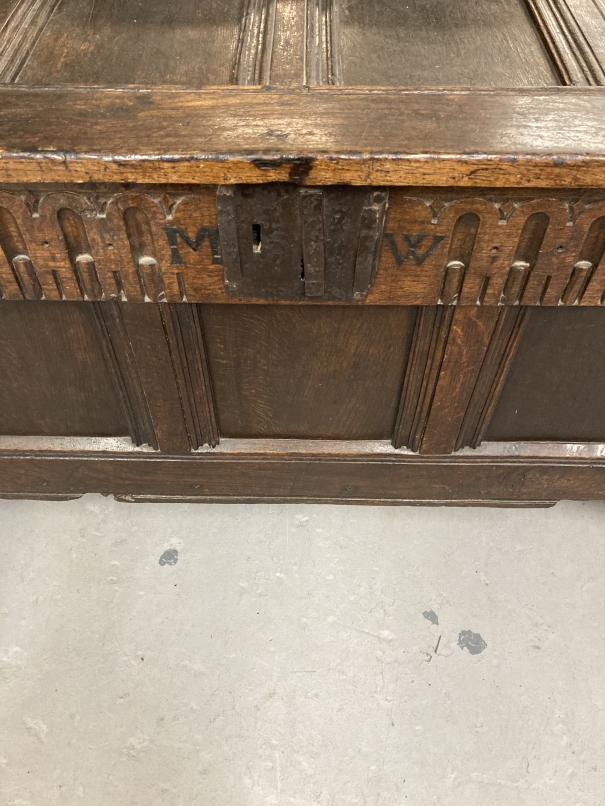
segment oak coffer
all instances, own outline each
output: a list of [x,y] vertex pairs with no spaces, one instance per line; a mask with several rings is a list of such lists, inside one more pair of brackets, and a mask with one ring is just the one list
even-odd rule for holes
[[0,496],[63,500],[96,491],[127,501],[281,501],[549,505],[560,499],[605,499],[605,0],[36,0],[0,0]]

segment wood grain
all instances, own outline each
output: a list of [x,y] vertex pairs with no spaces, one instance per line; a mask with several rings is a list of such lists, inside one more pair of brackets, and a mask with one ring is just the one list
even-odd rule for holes
[[195,92],[150,90],[40,89],[0,87],[0,182],[58,182],[255,183],[290,180],[302,184],[408,185],[483,187],[605,187],[605,93],[599,88],[555,90],[460,92],[369,91],[332,87],[304,91],[231,88]]
[[300,307],[296,306],[202,306],[201,317],[207,342],[208,358],[220,432],[223,437],[263,437],[341,439],[388,438],[393,429],[413,320],[413,310],[405,308]]
[[144,305],[132,306],[113,303],[112,308],[119,313],[125,331],[123,341],[131,352],[135,363],[135,368],[142,390],[146,407],[153,429],[157,448],[164,453],[175,454],[187,454],[193,449],[181,400],[177,378],[159,305]]
[[191,448],[196,450],[205,445],[215,448],[219,443],[219,436],[204,337],[197,307],[192,305],[173,304],[159,308],[168,343]]
[[45,457],[25,454],[0,457],[0,490],[4,494],[80,495],[90,491],[119,495],[124,501],[137,496],[178,497],[208,501],[325,502],[399,504],[428,501],[443,505],[484,501],[503,504],[543,501],[605,499],[605,467],[603,460],[578,462],[573,459],[553,461],[536,459],[486,457],[479,461],[467,457],[436,458],[403,456],[366,459],[352,457],[347,459],[304,456],[284,457],[266,457],[209,455],[171,458],[132,456],[110,458],[102,455]]
[[305,63],[305,27],[306,23],[305,12],[306,3],[300,0],[275,0],[271,46],[271,64],[269,81],[270,85],[276,87],[287,87],[300,86],[304,83]]
[[[425,455],[449,454],[466,443],[460,436],[476,409],[492,411],[500,386],[494,386],[493,377],[504,360],[506,341],[493,338],[504,309],[474,307],[420,307],[417,317],[410,357],[407,366],[398,415],[391,441],[396,448],[405,447]],[[489,385],[482,378],[482,374],[488,374],[492,381]]]
[[467,446],[478,448],[485,438],[501,394],[505,382],[512,365],[532,309],[524,307],[501,308],[498,314],[497,320],[474,387],[454,447],[456,451]]
[[0,307],[0,433],[7,435],[32,435],[117,436],[129,434],[128,422],[123,413],[103,356],[103,345],[96,328],[93,306],[48,303],[27,305],[4,303]]
[[605,499],[605,393],[599,372],[605,330],[605,0],[232,0],[96,2],[91,0],[0,0],[0,369],[0,496],[66,499],[92,491],[117,495],[122,500],[226,500],[549,504],[561,497]]
[[593,50],[593,42],[598,42],[598,29],[587,14],[592,5],[593,12],[597,4],[590,0],[526,0],[527,5],[533,15],[542,36],[552,56],[560,78],[563,84],[570,86],[590,85],[599,86],[605,85],[605,71],[602,63]]
[[406,447],[415,452],[420,450],[441,369],[454,312],[452,307],[422,307],[418,310],[415,323],[410,358],[407,364],[399,408],[392,439],[393,446],[397,448]]
[[273,29],[275,24],[275,2],[271,0],[244,0],[243,13],[239,28],[239,32],[232,78],[233,83],[244,86],[265,84],[269,83],[269,74],[272,56]]
[[0,4],[0,83],[9,83],[15,81],[37,45],[41,36],[48,25],[61,0],[21,0],[11,3],[12,8],[3,8],[4,4]]
[[601,371],[602,357],[605,350],[605,318],[600,310],[575,307],[532,311],[485,437],[489,441],[508,441],[515,440],[601,442],[605,437],[605,385]]
[[340,0],[340,36],[343,82],[348,85],[368,85],[429,87],[462,86],[495,87],[554,86],[560,82],[528,13],[524,0],[458,0],[444,3],[440,0]]
[[459,434],[490,344],[499,313],[497,308],[466,308],[456,307],[454,311],[451,325],[438,376],[435,381],[431,397],[431,404],[419,449],[422,454],[447,454],[455,450]]
[[83,85],[158,84],[200,87],[207,85],[226,85],[231,82],[236,48],[242,25],[242,3],[229,0],[181,0],[177,3],[167,3],[160,0],[121,0],[117,2],[99,2],[95,0],[61,0],[60,5],[38,40],[33,54],[19,72],[10,79],[26,85]]
[[306,29],[306,73],[305,80],[307,84],[319,86],[324,85],[338,85],[343,83],[340,38],[341,29],[340,20],[340,0],[307,0]]
[[[118,304],[91,306],[96,321],[98,342],[103,352],[106,366],[111,378],[111,385],[115,391],[133,445],[138,446],[146,445],[155,450],[160,449],[135,354],[130,341],[123,316],[123,310]],[[52,333],[50,339],[54,340],[56,334]]]

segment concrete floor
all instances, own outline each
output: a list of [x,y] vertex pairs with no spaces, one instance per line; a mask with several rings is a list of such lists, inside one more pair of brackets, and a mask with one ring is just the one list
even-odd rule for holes
[[94,495],[71,503],[0,501],[0,806],[115,806],[560,806],[603,806],[605,793],[605,504],[567,502],[549,510],[521,510],[273,506],[127,505]]

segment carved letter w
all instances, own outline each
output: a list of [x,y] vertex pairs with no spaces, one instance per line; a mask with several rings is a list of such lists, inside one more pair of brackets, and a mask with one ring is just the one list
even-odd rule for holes
[[184,265],[184,261],[180,253],[178,240],[179,236],[185,244],[196,253],[207,238],[209,242],[211,250],[213,264],[222,264],[222,258],[218,228],[214,227],[204,227],[200,228],[194,240],[179,227],[175,226],[163,226],[171,251],[171,265]]
[[[425,233],[402,234],[401,238],[407,248],[404,253],[400,252],[394,234],[390,233],[385,233],[385,238],[399,267],[400,267],[410,258],[414,260],[418,266],[422,265],[438,246],[446,236],[431,236]],[[430,238],[430,242],[428,245],[424,243]],[[424,246],[424,250],[419,252],[419,249]]]

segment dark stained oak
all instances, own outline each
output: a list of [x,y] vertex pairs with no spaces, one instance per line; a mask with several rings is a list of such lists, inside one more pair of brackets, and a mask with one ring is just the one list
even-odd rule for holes
[[277,501],[515,506],[549,506],[560,499],[605,499],[605,386],[601,372],[605,347],[605,0],[69,0],[0,0],[0,497],[68,500],[91,491],[114,495],[121,501]]
[[76,304],[46,303],[31,306],[26,303],[0,303],[0,433],[7,435],[101,436],[105,437],[128,435],[128,423],[121,410],[109,371],[104,361],[103,348],[96,326],[93,307]]
[[415,311],[409,308],[364,309],[347,307],[241,306],[201,306],[201,317],[208,347],[208,358],[220,432],[225,437],[255,437],[337,439],[388,439],[394,426],[403,370],[409,348]]
[[603,85],[605,81],[605,72],[603,68],[605,21],[605,14],[601,0],[526,0],[527,6],[534,17],[539,30],[561,80],[566,86],[583,85]]
[[161,84],[197,87],[231,83],[244,0],[226,0],[163,2],[159,0],[62,0],[40,37],[31,56],[14,79],[21,84]]
[[605,91],[600,88],[497,91],[385,91],[328,87],[305,91],[282,89],[231,88],[193,92],[174,90],[40,89],[0,87],[0,182],[54,182],[257,183],[292,181],[303,184],[404,185],[483,187],[591,188],[605,186]]
[[176,500],[211,502],[302,502],[400,504],[420,503],[449,504],[535,505],[540,502],[553,503],[560,499],[581,500],[605,497],[605,466],[602,461],[504,459],[496,457],[473,460],[466,456],[434,459],[430,457],[387,457],[378,459],[299,456],[289,458],[281,456],[207,456],[160,458],[145,456],[108,457],[102,454],[59,456],[51,460],[31,454],[14,452],[11,456],[0,454],[0,488],[4,495],[29,493],[35,496],[78,495],[91,491],[117,495],[123,500],[137,501],[174,496]]
[[98,302],[112,300],[124,302],[350,302],[378,305],[548,306],[600,306],[605,294],[605,192],[505,190],[491,192],[438,189],[370,189],[344,186],[302,187],[289,182],[260,185],[207,187],[117,186],[81,187],[0,186],[0,290],[8,300],[33,299]]
[[593,308],[573,309],[533,310],[485,437],[490,441],[519,440],[605,442],[605,376],[603,372],[603,357],[605,353],[605,310]]
[[523,0],[493,0],[489,2],[425,0],[341,0],[339,15],[343,83],[348,85],[409,86],[495,86],[512,87],[557,85],[559,81]]

